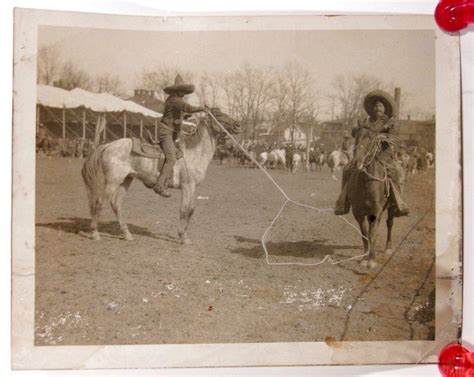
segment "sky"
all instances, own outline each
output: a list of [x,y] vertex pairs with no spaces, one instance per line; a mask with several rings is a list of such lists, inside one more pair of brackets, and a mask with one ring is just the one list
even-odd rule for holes
[[[400,87],[405,106],[401,111],[406,116],[408,112],[434,114],[435,104],[435,36],[433,30],[368,30],[328,31],[322,30],[300,31],[194,31],[177,32],[108,30],[104,29],[88,29],[44,26],[39,29],[38,46],[55,45],[60,49],[63,61],[71,60],[93,76],[105,73],[117,74],[124,83],[127,92],[132,93],[138,86],[140,74],[143,70],[163,66],[174,66],[198,75],[204,71],[225,73],[236,69],[245,63],[257,66],[279,68],[289,61],[296,61],[309,70],[314,79],[314,92],[322,102],[333,89],[334,78],[340,74],[367,74],[378,78],[392,87]],[[323,103],[323,119],[328,117],[328,111]]]

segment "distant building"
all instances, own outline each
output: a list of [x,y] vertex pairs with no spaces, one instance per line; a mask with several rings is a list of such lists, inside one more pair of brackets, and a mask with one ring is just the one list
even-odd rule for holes
[[276,137],[273,133],[273,128],[270,122],[265,120],[261,123],[261,124],[256,127],[256,137],[257,141],[270,143],[274,141]]
[[[397,119],[396,121],[398,136],[402,142],[409,146],[422,146],[433,151],[435,148],[435,119],[427,120],[414,120],[410,119]],[[351,132],[352,127],[347,126],[345,122],[341,120],[323,122],[321,128],[321,138],[319,142],[325,145],[326,149],[330,150],[334,150],[339,148],[342,142],[344,131]]]
[[342,142],[344,131],[349,130],[350,127],[347,126],[345,121],[337,119],[337,120],[326,121],[321,124],[320,137],[319,144],[324,144],[326,150],[334,150],[339,148]]
[[164,106],[164,102],[157,98],[154,90],[140,89],[134,89],[134,96],[128,99],[129,100],[156,112],[163,113]]
[[[295,126],[293,132],[294,130],[293,137],[293,141],[294,145],[299,146],[306,146],[307,141],[307,134],[302,129],[297,126]],[[292,140],[292,127],[288,127],[284,129],[283,134],[283,141],[284,143],[291,142]]]
[[411,120],[409,116],[408,119],[402,120],[401,119],[397,120],[398,132],[398,136],[405,144],[409,146],[413,146],[424,147],[430,150],[435,150],[435,121],[434,117],[430,120]]

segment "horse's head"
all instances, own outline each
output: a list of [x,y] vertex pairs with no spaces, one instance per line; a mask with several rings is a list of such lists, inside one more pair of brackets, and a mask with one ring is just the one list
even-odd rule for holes
[[209,113],[206,118],[207,123],[213,131],[219,134],[226,133],[222,130],[221,125],[227,131],[231,134],[237,134],[241,132],[241,130],[239,122],[232,118],[228,115],[222,112],[221,112],[219,108],[209,108],[210,115]]
[[374,132],[368,128],[364,127],[359,127],[354,135],[355,139],[355,145],[353,155],[353,160],[356,167],[360,170],[364,169],[364,164],[368,156],[372,152],[370,146],[375,134]]

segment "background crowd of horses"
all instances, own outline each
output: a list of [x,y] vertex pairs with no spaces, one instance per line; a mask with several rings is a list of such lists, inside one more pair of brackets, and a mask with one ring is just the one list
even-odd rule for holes
[[[289,144],[278,146],[274,144],[269,146],[263,143],[254,143],[248,142],[243,144],[248,153],[266,169],[276,169],[289,171],[293,173],[300,171],[322,171],[325,166],[333,173],[333,180],[337,179],[334,173],[340,170],[349,162],[351,157],[338,149],[329,152],[325,150],[323,146],[317,145],[310,148],[309,153],[302,147],[289,147]],[[64,157],[85,158],[93,148],[91,140],[79,138],[59,138],[45,137],[37,140],[36,150],[39,155]],[[407,173],[406,177],[412,176],[434,167],[434,154],[423,148],[412,147],[400,150],[397,157]],[[248,155],[236,146],[230,143],[217,145],[214,159],[220,164],[252,168],[256,167]]]
[[[306,148],[298,147],[290,147],[289,144],[280,146],[260,144],[244,143],[243,147],[247,150],[249,155],[257,161],[262,166],[267,169],[277,169],[289,171],[293,173],[304,170],[309,171],[322,171],[325,166],[333,173],[341,169],[351,161],[351,154],[343,152],[339,149],[328,152],[320,144],[310,148],[309,153],[307,153]],[[434,168],[434,154],[428,151],[424,148],[412,147],[401,148],[397,155],[399,161],[405,169],[407,177],[425,172],[429,168]],[[252,168],[256,167],[249,156],[236,146],[232,144],[219,144],[216,149],[214,159],[220,164]]]

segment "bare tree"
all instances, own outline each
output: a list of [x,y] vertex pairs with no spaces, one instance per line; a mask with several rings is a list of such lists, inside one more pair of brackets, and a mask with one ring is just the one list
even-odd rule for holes
[[334,81],[335,92],[330,95],[336,95],[340,106],[340,116],[346,123],[348,126],[354,124],[357,119],[365,115],[363,104],[364,97],[372,90],[377,89],[386,89],[386,87],[380,79],[363,74],[353,75],[355,74],[350,74],[346,75],[338,75]]
[[95,88],[97,92],[104,92],[112,94],[119,97],[123,95],[123,84],[119,76],[108,73],[106,73],[96,77],[96,82],[95,84],[96,88]]
[[220,107],[221,105],[218,100],[219,99],[223,84],[223,79],[222,75],[218,73],[214,73],[204,72],[200,77],[199,83],[196,89],[196,93],[199,97],[200,105],[204,105],[205,104],[212,107]]
[[237,118],[237,94],[234,89],[233,80],[233,74],[225,74],[222,79],[222,89],[224,93],[226,110],[229,115],[234,118]]
[[334,93],[327,95],[327,98],[329,107],[329,111],[331,115],[331,120],[335,120],[336,106],[338,99],[338,95]]
[[294,142],[294,133],[297,126],[301,122],[301,118],[305,116],[314,104],[313,81],[310,72],[297,62],[291,62],[286,64],[282,73],[287,82],[288,94],[288,112],[291,129],[291,142]]
[[234,110],[236,115],[243,125],[243,137],[255,140],[257,128],[265,118],[265,114],[271,99],[271,89],[272,85],[271,78],[271,69],[253,67],[248,64],[245,64],[235,72],[227,75],[224,81],[224,91],[226,94],[227,100]]
[[274,74],[273,83],[274,81],[273,89],[271,110],[272,132],[274,136],[278,139],[282,138],[285,128],[289,125],[288,112],[288,85],[285,76],[280,73]]
[[38,51],[37,70],[37,83],[42,84],[48,85],[52,85],[57,77],[60,71],[61,65],[61,58],[59,49],[53,45],[39,47]]
[[89,91],[92,87],[92,81],[88,73],[83,70],[71,61],[67,61],[62,67],[60,72],[59,79],[55,81],[55,85],[64,89],[69,90],[76,88],[81,88]]

